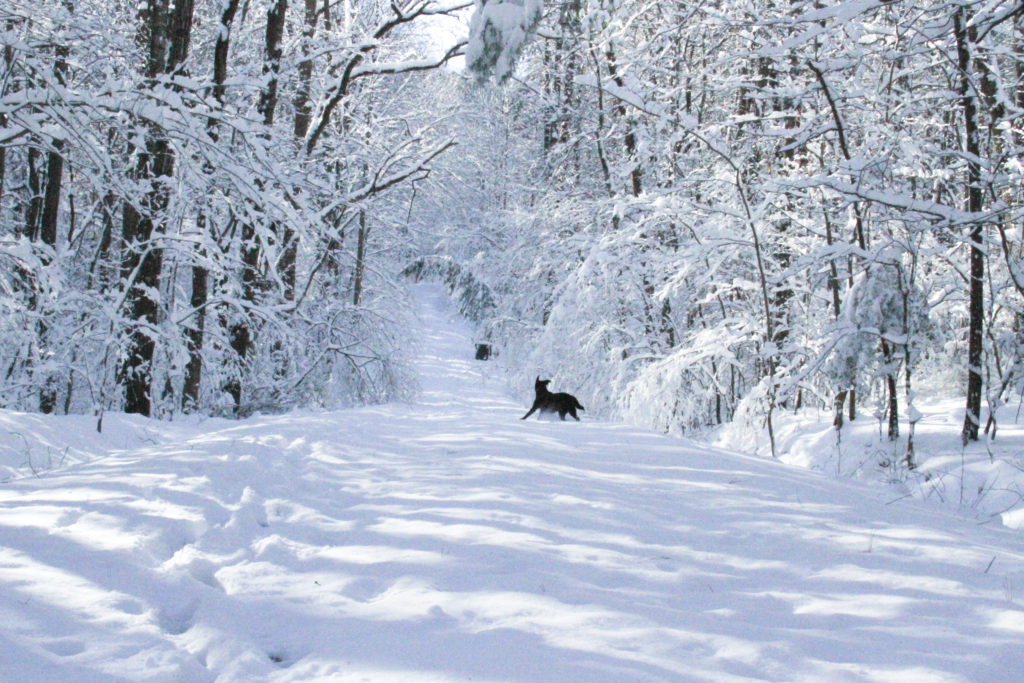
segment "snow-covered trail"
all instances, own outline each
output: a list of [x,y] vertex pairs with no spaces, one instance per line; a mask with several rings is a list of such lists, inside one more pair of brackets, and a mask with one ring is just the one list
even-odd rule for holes
[[587,418],[583,422],[519,421],[533,397],[509,398],[493,364],[473,361],[468,328],[448,315],[441,289],[419,285],[424,337],[417,366],[423,391],[420,401],[326,413],[297,413],[232,422],[216,420],[172,432],[176,437],[0,487],[0,680],[500,680],[504,681],[771,680],[1020,680],[1024,674],[1020,643],[1024,633],[1024,562],[1019,533],[972,524],[880,490]]

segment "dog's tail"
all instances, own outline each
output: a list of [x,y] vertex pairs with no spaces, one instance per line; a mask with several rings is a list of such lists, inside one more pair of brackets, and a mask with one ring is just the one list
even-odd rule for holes
[[573,398],[575,405],[575,407],[580,410],[585,410],[585,409],[574,396]]

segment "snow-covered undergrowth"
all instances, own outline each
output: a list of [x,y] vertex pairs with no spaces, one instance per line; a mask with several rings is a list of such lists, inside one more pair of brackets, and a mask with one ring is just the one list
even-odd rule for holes
[[[164,424],[108,415],[98,436],[92,419],[2,413],[5,476],[0,499],[0,680],[489,680],[518,681],[757,680],[1019,680],[1024,670],[1019,645],[1024,629],[1024,559],[1018,531],[974,520],[883,487],[584,417],[583,423],[520,419],[532,396],[509,396],[498,365],[474,361],[469,329],[448,313],[439,287],[418,286],[423,332],[416,365],[422,390],[417,401],[339,411]],[[842,470],[861,457],[843,450]],[[920,449],[927,449],[927,430],[920,425]]]
[[[920,413],[913,435],[915,468],[909,471],[905,464],[909,426],[905,420],[900,424],[900,437],[893,441],[888,438],[885,417],[862,415],[852,422],[847,420],[839,433],[831,425],[832,415],[824,411],[804,410],[797,413],[778,411],[775,417],[777,451],[782,462],[818,471],[831,477],[860,479],[887,486],[894,495],[903,495],[943,507],[981,523],[1003,524],[1014,529],[1024,528],[1024,426],[1018,401],[998,408],[995,436],[961,447],[960,434],[964,418],[963,398],[920,399],[914,404]],[[718,446],[763,455],[770,455],[769,442],[762,423],[751,426],[737,421],[715,432],[709,440]]]

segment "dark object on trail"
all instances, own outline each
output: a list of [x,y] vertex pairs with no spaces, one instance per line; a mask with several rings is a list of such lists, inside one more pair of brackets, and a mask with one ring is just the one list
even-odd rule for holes
[[488,360],[491,356],[492,352],[490,344],[482,343],[476,343],[476,354],[475,359],[483,361]]
[[541,413],[557,413],[564,422],[566,414],[570,414],[575,419],[579,421],[576,410],[586,410],[575,397],[567,393],[553,393],[546,389],[551,380],[540,380],[538,375],[535,381],[536,398],[530,410],[521,419],[525,419],[539,409]]

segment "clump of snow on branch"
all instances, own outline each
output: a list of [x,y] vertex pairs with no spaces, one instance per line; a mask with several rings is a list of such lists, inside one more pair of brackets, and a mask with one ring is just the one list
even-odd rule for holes
[[511,75],[518,56],[540,18],[543,4],[541,0],[477,0],[470,26],[469,43],[466,50],[466,62],[469,68],[482,79],[493,75],[498,81],[503,81]]

